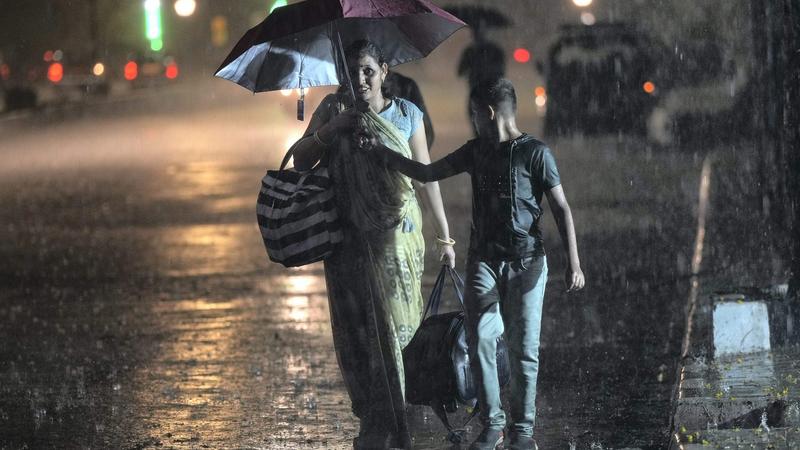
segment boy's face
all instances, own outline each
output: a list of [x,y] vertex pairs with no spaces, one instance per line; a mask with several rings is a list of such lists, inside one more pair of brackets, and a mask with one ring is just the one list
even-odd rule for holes
[[473,100],[470,103],[470,116],[475,129],[478,133],[480,137],[487,138],[491,137],[496,131],[494,124],[493,110],[487,105],[483,105],[480,103]]

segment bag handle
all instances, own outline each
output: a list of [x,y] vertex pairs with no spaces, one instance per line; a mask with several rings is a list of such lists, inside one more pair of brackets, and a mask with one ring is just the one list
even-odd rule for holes
[[438,314],[439,309],[441,302],[441,298],[446,282],[446,274],[450,277],[462,310],[465,310],[463,295],[464,289],[464,283],[457,271],[451,268],[447,265],[442,265],[435,281],[434,285],[422,316],[422,320],[430,316]]

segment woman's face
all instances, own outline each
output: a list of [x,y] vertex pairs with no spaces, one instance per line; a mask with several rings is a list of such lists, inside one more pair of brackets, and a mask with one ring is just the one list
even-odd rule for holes
[[358,98],[368,102],[376,96],[381,95],[381,87],[388,70],[386,63],[380,65],[375,58],[369,55],[362,55],[358,61],[350,66],[350,73],[355,93]]

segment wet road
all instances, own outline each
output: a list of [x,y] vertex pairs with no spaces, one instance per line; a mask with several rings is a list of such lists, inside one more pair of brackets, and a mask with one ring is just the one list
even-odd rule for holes
[[[267,263],[254,218],[254,199],[265,167],[278,165],[285,143],[302,131],[292,118],[293,98],[240,95],[236,89],[216,83],[145,94],[106,105],[80,106],[0,121],[0,343],[0,448],[347,448],[357,430],[334,356],[321,265],[291,270]],[[587,287],[582,293],[565,295],[561,279],[564,263],[552,218],[545,218],[551,270],[545,304],[536,431],[540,449],[662,447],[667,439],[670,396],[683,332],[701,158],[686,151],[656,151],[632,140],[615,138],[587,140],[575,139],[552,142],[575,218]],[[463,262],[469,226],[468,178],[461,176],[441,183],[459,258]],[[438,105],[436,96],[430,98],[438,137],[434,158],[463,141],[468,129],[460,111]],[[448,448],[437,420],[428,410],[412,409],[417,448]],[[729,251],[724,244],[739,237],[718,232],[709,244],[708,258],[734,262],[759,240]],[[435,261],[428,255],[427,287],[435,274]],[[521,123],[538,130],[538,119],[528,116]]]

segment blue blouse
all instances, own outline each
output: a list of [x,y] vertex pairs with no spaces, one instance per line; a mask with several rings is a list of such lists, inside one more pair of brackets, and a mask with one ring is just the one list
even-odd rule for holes
[[381,117],[389,121],[397,127],[402,132],[406,139],[410,139],[422,123],[423,117],[422,111],[413,103],[405,99],[397,97],[393,100],[388,108],[379,113]]

